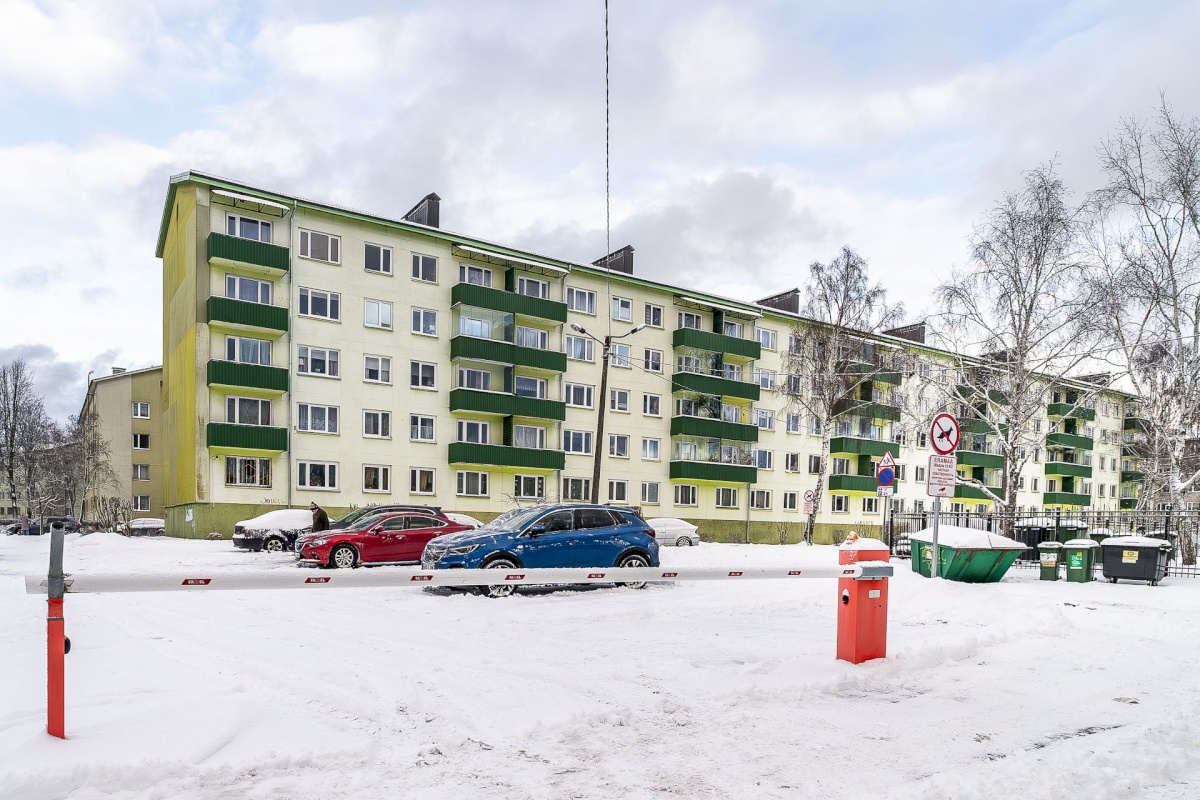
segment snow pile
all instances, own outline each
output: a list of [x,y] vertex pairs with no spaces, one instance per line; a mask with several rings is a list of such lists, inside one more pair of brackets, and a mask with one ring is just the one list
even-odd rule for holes
[[1086,529],[1088,524],[1079,520],[1058,518],[1045,516],[1039,517],[1032,517],[1020,519],[1014,523],[1014,527],[1023,528],[1064,528]]
[[130,521],[128,526],[131,530],[146,529],[161,529],[165,528],[165,520],[160,518],[150,518],[138,518]]
[[252,519],[235,523],[245,530],[295,530],[311,526],[313,521],[312,512],[307,509],[281,509],[268,512]]
[[[939,525],[938,534],[938,545],[959,549],[1012,550],[1025,550],[1027,545],[1002,535],[972,528],[949,525]],[[921,531],[911,534],[910,539],[924,543],[931,543],[933,536],[932,528],[927,528]]]

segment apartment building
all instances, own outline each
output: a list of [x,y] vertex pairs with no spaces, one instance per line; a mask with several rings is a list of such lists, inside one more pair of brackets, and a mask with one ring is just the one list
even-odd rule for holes
[[[429,194],[402,219],[390,219],[191,172],[171,178],[156,250],[163,263],[162,505],[171,535],[202,535],[273,507],[317,503],[333,512],[382,501],[427,503],[487,518],[518,503],[590,497],[595,450],[603,454],[600,501],[641,505],[646,516],[687,517],[708,533],[778,540],[780,525],[802,526],[803,492],[814,487],[822,437],[813,422],[786,402],[786,349],[802,319],[795,291],[749,304],[634,275],[632,247],[590,264],[576,264],[442,230],[439,197]],[[873,372],[862,397],[836,424],[821,517],[822,528],[878,526],[884,510],[873,476],[880,457],[889,449],[899,463],[895,509],[916,510],[925,502],[923,472],[928,453],[917,395],[946,381],[955,362],[927,344],[916,327],[864,339],[856,358]],[[1067,397],[1046,407],[1046,445],[1018,501],[1025,507],[1117,507],[1132,486],[1120,464],[1126,395],[1103,391],[1097,403],[1077,404]],[[1000,459],[985,430],[963,437],[961,469],[994,486]],[[984,493],[963,485],[954,502],[971,511],[990,504]],[[614,336],[607,389],[602,392],[602,339]],[[596,440],[597,413],[604,404],[604,441]]]
[[161,429],[162,412],[163,371],[161,366],[130,371],[114,367],[110,375],[91,379],[79,417],[94,428],[88,434],[100,437],[106,442],[114,478],[113,482],[93,487],[84,498],[81,519],[94,519],[98,497],[114,497],[128,500],[134,517],[162,517],[164,500],[162,474],[165,451]]

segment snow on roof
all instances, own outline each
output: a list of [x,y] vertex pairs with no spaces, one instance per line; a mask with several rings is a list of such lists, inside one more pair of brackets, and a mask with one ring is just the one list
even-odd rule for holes
[[1064,543],[1064,547],[1069,548],[1092,548],[1101,546],[1096,541],[1092,539],[1077,538],[1069,540]]
[[1078,520],[1068,519],[1057,519],[1053,517],[1046,516],[1021,519],[1015,522],[1014,527],[1023,528],[1077,528],[1075,529],[1087,528],[1087,523]]
[[1169,547],[1170,543],[1167,540],[1142,536],[1117,536],[1104,539],[1099,545],[1107,547],[1109,546],[1118,547],[1124,546],[1139,547]]
[[254,530],[263,529],[277,529],[286,530],[297,529],[311,526],[313,520],[311,511],[307,509],[281,509],[264,513],[257,517],[236,523],[246,529]]
[[[938,546],[946,546],[958,549],[1025,550],[1027,545],[998,534],[970,528],[942,524],[938,527]],[[932,542],[933,528],[927,528],[911,535],[910,539],[925,543]]]

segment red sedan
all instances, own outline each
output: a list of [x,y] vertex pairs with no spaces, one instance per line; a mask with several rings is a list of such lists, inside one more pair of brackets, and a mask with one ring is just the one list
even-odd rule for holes
[[353,568],[361,565],[419,563],[426,544],[436,536],[470,530],[470,526],[455,523],[441,514],[412,511],[405,511],[373,519],[364,529],[330,530],[307,534],[296,541],[296,555],[299,563],[338,568]]

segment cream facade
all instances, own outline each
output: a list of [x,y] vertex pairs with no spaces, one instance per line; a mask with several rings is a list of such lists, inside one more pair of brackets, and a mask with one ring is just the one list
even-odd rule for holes
[[[632,250],[620,251],[612,269],[557,261],[436,228],[436,195],[409,214],[430,224],[353,212],[194,173],[172,177],[158,243],[164,271],[162,500],[171,535],[204,535],[271,507],[319,504],[335,512],[378,501],[422,503],[486,517],[539,498],[588,499],[595,447],[604,453],[599,500],[640,506],[645,516],[679,516],[699,523],[703,534],[778,540],[780,525],[790,525],[793,542],[803,523],[803,493],[813,487],[821,440],[807,417],[787,404],[785,352],[794,327],[806,322],[777,303],[744,303],[647,280],[632,275]],[[837,422],[820,517],[823,532],[880,525],[884,509],[872,476],[885,449],[901,465],[893,508],[911,512],[924,503],[925,417],[919,398],[937,396],[953,372],[951,357],[909,337],[869,337],[860,357],[890,367],[868,386],[864,414]],[[1019,506],[1116,509],[1131,486],[1120,469],[1125,396],[1108,391],[1090,410],[1067,401],[1046,405],[1047,448],[1036,455]],[[994,443],[978,433],[964,438],[960,467],[989,485],[999,484]],[[605,396],[601,397],[601,339],[617,336]],[[960,486],[963,511],[990,505],[979,490]],[[605,441],[596,441],[597,411],[605,403]]]
[[114,369],[112,375],[91,379],[80,416],[96,427],[89,434],[99,436],[107,443],[114,477],[113,484],[95,487],[85,495],[81,519],[94,518],[97,497],[118,497],[130,501],[134,517],[163,517],[163,492],[162,469],[165,452],[161,429],[163,376],[161,366],[132,371]]

